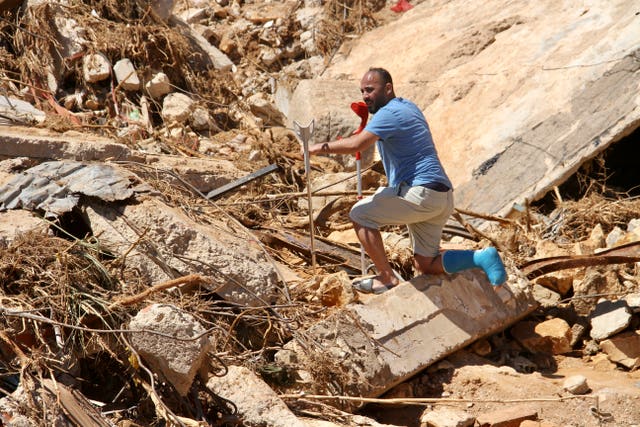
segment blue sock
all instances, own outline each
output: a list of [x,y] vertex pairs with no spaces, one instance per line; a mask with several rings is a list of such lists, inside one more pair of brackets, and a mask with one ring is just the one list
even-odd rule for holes
[[445,251],[442,255],[442,262],[445,272],[450,273],[454,273],[473,268],[482,268],[490,281],[495,287],[502,284],[507,280],[507,275],[502,261],[497,251],[494,247],[489,247],[482,250],[475,251],[471,250],[455,250]]

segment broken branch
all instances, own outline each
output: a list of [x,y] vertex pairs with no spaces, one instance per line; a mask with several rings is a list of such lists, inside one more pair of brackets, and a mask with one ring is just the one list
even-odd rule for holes
[[135,295],[117,300],[108,307],[110,310],[118,306],[126,306],[134,304],[144,300],[151,294],[185,284],[191,284],[196,285],[205,282],[205,279],[201,276],[197,274],[191,274],[189,275],[170,280],[153,286]]

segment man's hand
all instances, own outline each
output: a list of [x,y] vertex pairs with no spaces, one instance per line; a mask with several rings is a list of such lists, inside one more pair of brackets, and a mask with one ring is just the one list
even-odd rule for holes
[[309,154],[313,155],[318,154],[326,153],[326,154],[330,153],[329,143],[325,142],[326,143],[320,143],[312,144],[309,148]]
[[343,139],[329,142],[313,144],[309,146],[309,155],[324,154],[353,154],[359,151],[363,151],[377,141],[378,137],[374,134],[367,131],[362,131],[362,132]]

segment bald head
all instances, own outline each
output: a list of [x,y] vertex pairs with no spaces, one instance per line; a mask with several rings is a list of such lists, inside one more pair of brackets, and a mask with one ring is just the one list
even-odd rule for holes
[[370,68],[364,75],[361,81],[361,93],[364,101],[370,113],[375,113],[392,99],[395,97],[391,75],[385,69],[379,68]]

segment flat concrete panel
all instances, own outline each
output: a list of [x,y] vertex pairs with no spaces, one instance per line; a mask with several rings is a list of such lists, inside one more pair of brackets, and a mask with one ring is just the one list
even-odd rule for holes
[[516,278],[500,288],[493,288],[481,271],[474,270],[455,275],[441,276],[419,276],[381,295],[364,296],[361,303],[350,304],[309,329],[306,335],[321,346],[310,346],[313,350],[304,350],[295,341],[288,345],[289,350],[283,350],[275,357],[282,362],[300,360],[304,366],[305,352],[314,351],[328,355],[341,369],[335,373],[334,383],[339,385],[339,393],[369,397],[376,397],[437,361],[481,338],[504,329],[533,311],[538,305],[530,293],[528,281]]

